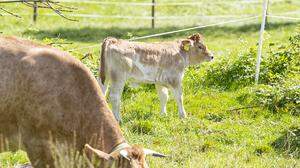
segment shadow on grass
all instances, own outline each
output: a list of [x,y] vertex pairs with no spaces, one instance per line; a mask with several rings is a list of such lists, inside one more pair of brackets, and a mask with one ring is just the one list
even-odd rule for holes
[[[60,28],[52,30],[44,30],[38,31],[28,30],[24,32],[24,35],[29,35],[33,36],[38,39],[50,38],[54,38],[58,37],[64,39],[72,41],[89,42],[99,42],[103,39],[109,36],[112,36],[117,38],[128,39],[130,38],[130,34],[136,37],[152,34],[176,30],[185,28],[187,27],[167,27],[155,29],[147,28],[141,28],[135,29],[114,27],[110,28],[90,27],[84,27],[80,28]],[[241,26],[232,26],[216,27],[212,27],[183,32],[161,36],[159,38],[165,39],[172,38],[176,38],[189,35],[196,32],[200,32],[206,36],[227,36],[231,34],[240,35],[238,34],[258,32],[261,24],[255,24],[249,24]],[[270,23],[268,26],[268,30],[276,29],[282,27],[286,27],[295,26],[300,23]]]
[[300,127],[292,127],[287,130],[278,138],[271,144],[275,150],[279,153],[282,153],[289,156],[296,158],[300,158]]

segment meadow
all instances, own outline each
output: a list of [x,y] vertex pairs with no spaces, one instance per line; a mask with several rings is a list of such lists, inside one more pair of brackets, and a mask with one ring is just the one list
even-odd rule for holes
[[[184,168],[217,167],[300,167],[300,27],[300,22],[292,20],[269,18],[264,38],[262,74],[259,86],[254,84],[254,76],[257,46],[261,17],[255,20],[200,29],[141,40],[147,42],[166,41],[184,38],[196,32],[203,34],[206,44],[215,54],[215,61],[196,66],[189,67],[184,78],[184,104],[189,118],[179,119],[176,104],[172,97],[167,106],[168,116],[164,117],[160,116],[159,99],[153,85],[144,85],[134,89],[126,86],[122,99],[122,108],[123,123],[121,127],[126,138],[132,144],[141,144],[145,147],[167,154],[167,158],[162,159],[148,157],[150,167],[180,167]],[[74,16],[79,22],[68,21],[53,14],[50,10],[40,9],[37,23],[32,23],[32,9],[20,4],[6,4],[1,6],[23,17],[19,18],[6,15],[0,16],[0,35],[11,35],[33,40],[45,44],[50,44],[62,50],[68,51],[79,60],[88,55],[82,62],[89,67],[96,77],[98,76],[100,42],[106,37],[111,36],[126,39],[135,37],[224,21],[261,14],[261,3],[254,3],[244,4],[234,0],[218,1],[203,0],[200,5],[190,6],[157,6],[157,18],[174,15],[174,19],[157,19],[155,29],[151,29],[151,21],[146,19],[88,18]],[[110,15],[137,16],[147,17],[151,15],[150,6],[128,6],[87,4],[81,1],[75,2],[65,2],[64,4],[79,8],[75,13]],[[270,4],[269,13],[300,18],[300,3],[296,0],[289,0],[277,1],[273,0]],[[0,152],[0,167],[12,167],[18,164],[28,163],[28,159],[25,152],[21,150],[17,152]],[[231,16],[227,17],[203,17],[208,15]],[[147,2],[143,0],[131,0],[127,2]],[[171,2],[167,0],[157,0],[158,3]]]

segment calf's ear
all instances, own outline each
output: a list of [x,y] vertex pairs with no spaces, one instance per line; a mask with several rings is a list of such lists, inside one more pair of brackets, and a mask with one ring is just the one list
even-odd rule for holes
[[86,144],[85,147],[85,151],[87,154],[92,152],[92,153],[96,154],[99,158],[107,160],[109,160],[111,157],[112,159],[111,155],[97,149],[91,147],[90,145]]
[[182,40],[181,43],[181,47],[180,45],[181,50],[188,52],[190,49],[190,48],[193,44],[193,42],[191,40],[187,39],[186,40]]
[[203,40],[203,36],[201,34],[197,33],[196,34],[192,34],[194,35],[188,37],[188,39],[189,39],[196,42],[202,42]]

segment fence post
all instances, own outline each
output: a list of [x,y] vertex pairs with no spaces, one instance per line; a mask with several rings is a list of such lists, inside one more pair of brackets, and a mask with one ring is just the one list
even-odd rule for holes
[[263,34],[264,34],[266,18],[268,5],[268,0],[264,0],[263,7],[263,13],[261,26],[260,31],[259,44],[258,49],[257,60],[256,67],[255,80],[255,84],[258,84],[259,77],[260,67],[262,52],[263,38]]
[[268,28],[269,24],[268,20],[269,10],[269,5],[270,1],[268,0],[267,4],[266,15],[266,28]]
[[152,29],[155,28],[155,17],[154,19],[155,15],[155,7],[156,3],[155,5],[155,0],[152,0],[152,10],[151,14],[152,18],[152,24],[151,25]]
[[34,1],[33,8],[33,20],[35,24],[37,19],[38,14],[37,10],[38,6],[36,1]]

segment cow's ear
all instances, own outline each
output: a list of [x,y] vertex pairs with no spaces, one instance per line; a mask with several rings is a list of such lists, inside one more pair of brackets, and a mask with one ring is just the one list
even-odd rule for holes
[[120,155],[128,160],[130,160],[128,151],[126,149],[122,149],[119,153],[120,153]]
[[195,42],[202,42],[203,40],[203,36],[201,34],[198,33],[194,34],[191,36],[187,38]]
[[85,150],[86,154],[90,155],[88,154],[92,153],[96,154],[99,158],[103,159],[108,160],[112,158],[111,155],[97,149],[91,147],[90,145],[86,144],[85,146]]
[[181,50],[186,51],[184,52],[188,52],[190,49],[190,48],[193,44],[193,42],[191,40],[187,39],[186,40],[182,40],[181,43],[181,47],[180,45]]

